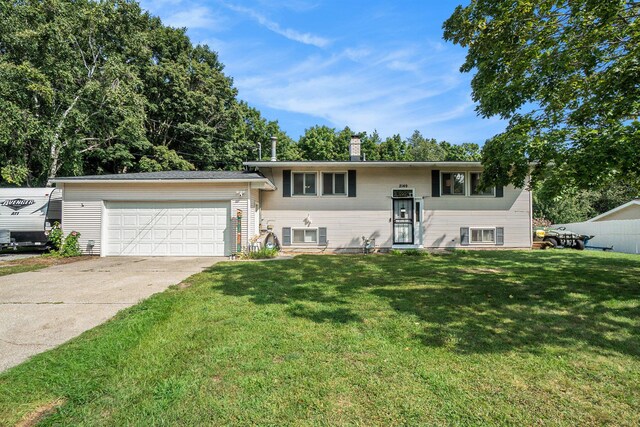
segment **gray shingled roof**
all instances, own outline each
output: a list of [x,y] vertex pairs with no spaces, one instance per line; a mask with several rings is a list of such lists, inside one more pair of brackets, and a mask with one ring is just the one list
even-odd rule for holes
[[127,180],[188,180],[192,179],[209,180],[251,180],[264,179],[264,176],[256,172],[234,171],[164,171],[160,172],[130,173],[120,174],[94,175],[67,177],[58,177],[53,180],[77,180],[82,181],[86,180],[107,181],[112,180],[116,181]]

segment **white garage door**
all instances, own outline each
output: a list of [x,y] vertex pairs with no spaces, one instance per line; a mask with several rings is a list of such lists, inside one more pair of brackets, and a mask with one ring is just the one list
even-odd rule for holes
[[224,249],[228,244],[229,202],[107,202],[107,238],[106,255],[119,256],[223,256],[230,252]]

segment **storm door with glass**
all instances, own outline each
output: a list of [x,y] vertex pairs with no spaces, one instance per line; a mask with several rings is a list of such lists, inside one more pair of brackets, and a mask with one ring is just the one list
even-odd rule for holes
[[393,244],[414,244],[414,198],[393,198]]

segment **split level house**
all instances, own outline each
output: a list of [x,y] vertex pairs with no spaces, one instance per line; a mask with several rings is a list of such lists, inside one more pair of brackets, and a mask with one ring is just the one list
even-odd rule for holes
[[277,161],[274,140],[271,161],[245,162],[245,171],[175,171],[57,178],[53,182],[63,193],[62,226],[65,232],[76,231],[81,233],[80,242],[84,253],[105,256],[227,256],[250,247],[257,237],[269,230],[273,232],[284,250],[296,251],[361,252],[366,240],[378,250],[418,248],[531,248],[532,197],[529,190],[510,186],[482,189],[479,185],[482,168],[480,162],[411,162],[363,161],[360,155],[360,139],[353,136],[350,146],[350,161]]

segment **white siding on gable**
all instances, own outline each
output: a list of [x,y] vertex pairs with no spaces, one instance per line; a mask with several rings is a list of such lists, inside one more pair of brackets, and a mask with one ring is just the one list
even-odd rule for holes
[[[103,206],[103,201],[79,202],[71,202],[63,201],[62,206],[62,228],[65,235],[68,235],[71,231],[76,231],[80,233],[79,241],[81,250],[86,254],[97,255],[101,254],[101,226]],[[88,246],[89,240],[93,240],[96,244],[92,247]]]

